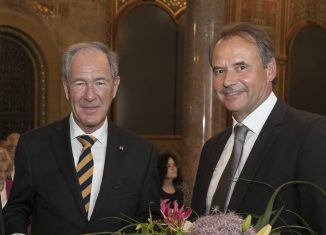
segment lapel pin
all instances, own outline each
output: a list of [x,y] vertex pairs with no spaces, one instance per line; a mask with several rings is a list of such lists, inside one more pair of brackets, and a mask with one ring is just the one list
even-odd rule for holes
[[124,147],[122,146],[120,146],[118,147],[119,151],[123,151],[124,149]]

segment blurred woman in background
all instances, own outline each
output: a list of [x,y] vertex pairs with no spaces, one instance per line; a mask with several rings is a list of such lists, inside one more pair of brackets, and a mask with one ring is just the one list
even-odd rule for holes
[[11,177],[11,173],[13,165],[7,149],[0,147],[0,186],[1,204],[3,208],[7,202],[8,199],[10,194],[12,184],[12,180],[8,179]]
[[[177,155],[173,152],[166,151],[159,154],[158,169],[161,185],[161,193],[160,197],[161,201],[165,199],[170,199],[171,203],[172,202],[176,199],[179,205],[183,205],[184,201],[184,194],[182,190],[182,181],[181,176],[179,172],[179,166],[178,159]],[[173,209],[173,202],[171,206]]]

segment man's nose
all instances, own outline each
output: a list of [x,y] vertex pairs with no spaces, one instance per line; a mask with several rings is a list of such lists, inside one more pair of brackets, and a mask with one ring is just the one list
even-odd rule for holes
[[95,88],[93,84],[87,84],[85,93],[85,97],[90,100],[91,100],[95,97],[96,93],[96,92]]
[[225,76],[223,78],[223,83],[224,87],[228,87],[234,85],[236,81],[236,79],[233,73],[228,70],[228,71],[225,72]]

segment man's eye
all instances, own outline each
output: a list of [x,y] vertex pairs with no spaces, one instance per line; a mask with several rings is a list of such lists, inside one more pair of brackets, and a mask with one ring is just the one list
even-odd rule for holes
[[246,69],[248,67],[245,65],[239,65],[235,67],[235,70],[238,71],[242,71]]
[[220,68],[215,68],[213,71],[215,76],[220,76],[224,74],[225,72],[225,70]]
[[106,85],[106,82],[101,80],[100,81],[96,81],[95,85],[96,84],[98,86],[102,86]]
[[74,82],[73,85],[79,87],[77,86],[81,86],[85,84],[84,82],[80,81],[76,82]]

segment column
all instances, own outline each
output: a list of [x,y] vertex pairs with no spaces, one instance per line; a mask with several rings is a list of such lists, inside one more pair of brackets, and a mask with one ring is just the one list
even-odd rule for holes
[[183,87],[182,124],[183,152],[181,161],[182,165],[182,173],[185,185],[186,204],[190,203],[191,196],[201,150],[205,141],[217,132],[225,128],[226,118],[225,110],[218,101],[213,89],[212,80],[212,74],[209,59],[209,49],[214,40],[214,37],[219,28],[226,23],[227,9],[227,0],[187,0],[187,20],[185,34],[185,49]]

